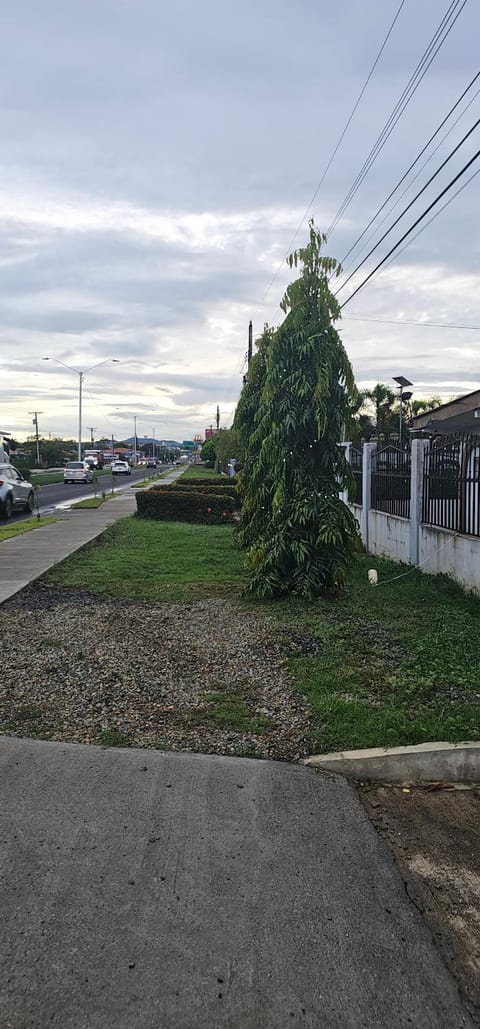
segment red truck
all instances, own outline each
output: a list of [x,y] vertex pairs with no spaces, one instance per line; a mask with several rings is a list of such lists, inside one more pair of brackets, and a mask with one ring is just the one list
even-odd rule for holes
[[85,460],[93,462],[96,469],[103,469],[105,461],[104,453],[102,450],[94,449],[87,449],[84,453]]

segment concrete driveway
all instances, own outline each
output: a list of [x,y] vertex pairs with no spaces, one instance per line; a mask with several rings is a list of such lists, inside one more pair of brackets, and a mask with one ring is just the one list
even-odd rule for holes
[[2,963],[0,1021],[2,1029],[34,1027],[145,1029],[302,1029],[427,1027],[449,1029],[472,1025],[417,909],[410,902],[389,852],[373,830],[352,789],[344,781],[327,779],[307,768],[261,761],[48,743],[0,738],[2,882]]

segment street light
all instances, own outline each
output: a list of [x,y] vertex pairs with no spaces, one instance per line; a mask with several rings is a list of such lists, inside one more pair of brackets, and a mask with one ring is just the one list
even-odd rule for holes
[[73,367],[54,357],[46,357],[42,360],[49,361],[53,361],[70,371],[75,372],[79,377],[79,397],[78,420],[78,460],[82,461],[82,397],[83,379],[86,374],[106,363],[119,363],[119,359],[106,359],[94,365],[82,370]]
[[403,401],[411,399],[412,393],[405,393],[404,388],[413,385],[413,383],[403,376],[392,377],[399,387],[399,441],[401,445],[402,439],[403,406]]

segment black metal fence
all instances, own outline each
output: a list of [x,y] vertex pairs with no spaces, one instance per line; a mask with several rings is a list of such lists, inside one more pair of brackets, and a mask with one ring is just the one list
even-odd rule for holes
[[350,453],[350,462],[356,485],[356,494],[353,502],[362,506],[363,484],[363,457],[362,450],[352,446]]
[[372,456],[371,507],[376,510],[406,518],[410,517],[411,473],[411,458],[410,443],[403,446],[389,445],[375,451]]
[[438,437],[432,440],[428,451],[425,456],[422,513],[423,523],[456,531],[463,534],[480,536],[480,436],[456,435],[449,437]]

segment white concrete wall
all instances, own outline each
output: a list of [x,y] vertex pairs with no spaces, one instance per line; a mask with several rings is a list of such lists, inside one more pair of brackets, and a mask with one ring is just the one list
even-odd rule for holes
[[452,531],[421,524],[419,534],[419,563],[423,572],[429,574],[445,573],[464,586],[480,594],[480,538],[464,535],[457,535]]
[[405,518],[370,509],[368,513],[368,552],[378,556],[385,556],[399,561],[410,562],[410,520]]

